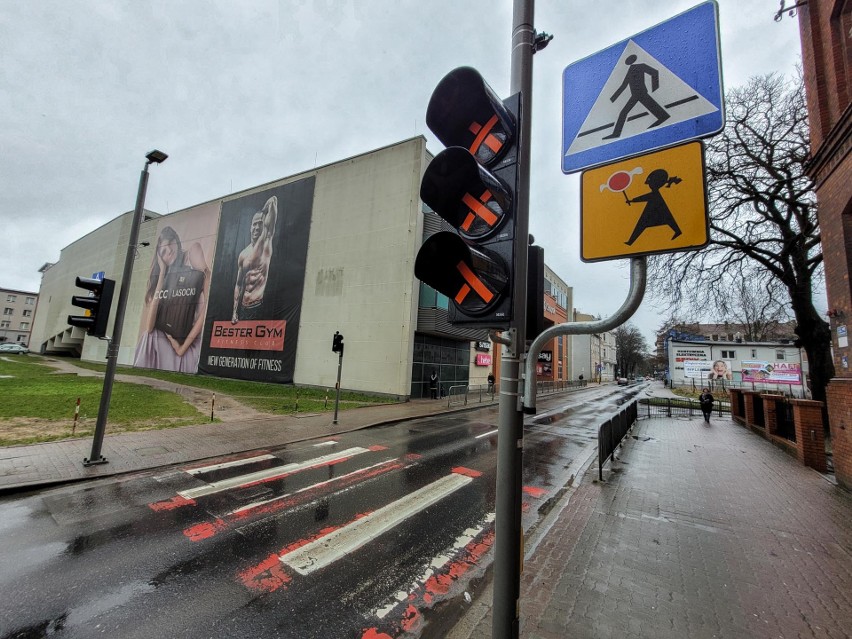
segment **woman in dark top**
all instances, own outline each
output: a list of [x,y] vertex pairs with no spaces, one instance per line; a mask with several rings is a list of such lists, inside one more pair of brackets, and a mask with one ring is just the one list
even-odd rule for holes
[[199,242],[195,242],[184,252],[178,234],[167,225],[160,232],[148,282],[145,299],[146,308],[143,323],[143,331],[136,349],[134,366],[191,373],[196,372],[200,350],[201,333],[203,328],[205,303],[209,290],[210,270]]
[[711,414],[713,409],[714,398],[708,387],[704,388],[699,397],[699,401],[704,418],[706,423],[709,423]]

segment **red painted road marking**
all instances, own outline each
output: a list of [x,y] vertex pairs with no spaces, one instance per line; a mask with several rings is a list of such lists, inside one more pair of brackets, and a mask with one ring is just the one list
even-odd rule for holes
[[341,490],[362,481],[390,472],[410,467],[417,462],[407,458],[405,463],[396,458],[339,477],[312,485],[293,493],[241,508],[211,522],[203,522],[185,529],[182,533],[193,542],[207,539],[252,516],[273,514],[292,507],[300,505],[329,494],[336,490]]
[[[443,564],[440,568],[427,570],[423,580],[415,585],[413,589],[404,598],[390,604],[376,613],[382,621],[379,625],[364,629],[361,639],[380,637],[396,637],[416,629],[421,620],[420,610],[431,607],[448,593],[452,585],[457,582],[481,562],[483,556],[492,548],[494,536],[492,514],[487,518],[487,522],[471,540],[456,555],[454,559]],[[400,607],[400,604],[406,606],[398,611],[398,617],[394,619],[390,614]],[[440,559],[436,558],[431,564],[440,563]]]
[[535,498],[541,498],[546,492],[546,490],[538,487],[530,486],[523,486],[523,492]]
[[196,504],[195,500],[185,498],[179,495],[178,495],[170,499],[153,503],[149,503],[148,506],[155,511],[166,511],[175,509],[183,506]]
[[[239,572],[237,576],[244,586],[253,590],[268,592],[273,592],[286,585],[292,580],[292,576],[285,570],[284,566],[280,560],[280,556],[297,549],[342,527],[343,526],[334,526],[321,529],[316,534],[293,543],[286,546],[276,553],[271,554],[261,562],[244,570]],[[369,513],[363,513],[356,516],[352,521],[359,519]]]

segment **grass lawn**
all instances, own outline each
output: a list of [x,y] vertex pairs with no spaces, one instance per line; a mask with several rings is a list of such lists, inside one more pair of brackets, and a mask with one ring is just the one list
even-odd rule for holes
[[[59,373],[38,355],[20,356],[0,356],[0,446],[44,442],[76,436],[89,436],[94,432],[103,384],[102,378]],[[117,374],[154,378],[206,390],[212,393],[228,396],[258,411],[271,414],[315,413],[334,410],[335,389],[307,389],[289,385],[260,383],[118,366]],[[176,393],[156,389],[147,385],[114,381],[107,428],[107,433],[168,428],[210,422],[210,410],[200,411]],[[353,392],[341,392],[341,409],[378,403],[392,403],[394,399]],[[106,365],[73,360],[74,366],[104,372]],[[74,428],[75,404],[80,398],[79,418]]]
[[[1,356],[0,364],[0,446],[49,441],[71,437],[76,403],[80,398],[80,412],[74,436],[86,436],[93,432],[99,406],[103,382],[100,378],[55,373],[55,369],[40,363],[39,357],[25,356]],[[114,382],[108,427],[108,432],[164,428],[201,423],[210,420],[176,394],[135,384]]]

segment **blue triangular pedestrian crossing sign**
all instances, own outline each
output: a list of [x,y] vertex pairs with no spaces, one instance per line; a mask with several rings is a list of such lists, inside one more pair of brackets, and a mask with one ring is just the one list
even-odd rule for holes
[[715,2],[709,1],[615,45],[566,67],[563,76],[564,103],[562,162],[563,172],[570,173],[718,133],[724,125],[724,115],[718,33],[718,9]]

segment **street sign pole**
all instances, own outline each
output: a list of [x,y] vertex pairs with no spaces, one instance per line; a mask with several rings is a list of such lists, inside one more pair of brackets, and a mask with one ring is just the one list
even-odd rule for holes
[[529,225],[530,143],[532,82],[532,59],[535,43],[535,33],[533,25],[534,0],[514,0],[511,60],[511,79],[510,94],[520,93],[520,103],[516,223],[515,231],[513,291],[514,308],[509,333],[510,344],[504,345],[502,350],[498,429],[498,453],[496,505],[492,639],[516,639],[519,635],[519,619],[520,579],[523,547],[521,518],[523,445],[523,415],[519,392],[523,389],[520,373],[525,349],[526,324],[527,264]]

